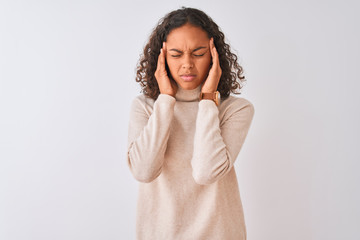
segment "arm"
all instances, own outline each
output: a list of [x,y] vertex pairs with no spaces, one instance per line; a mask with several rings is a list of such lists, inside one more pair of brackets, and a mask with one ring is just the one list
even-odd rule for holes
[[132,103],[130,115],[128,134],[128,139],[127,162],[130,169],[133,175],[138,181],[147,183],[152,181],[158,177],[161,172],[170,131],[170,127],[173,117],[175,101],[177,100],[173,97],[166,94],[160,94],[156,101],[154,102],[153,111],[149,118],[140,99],[136,98]]
[[254,106],[248,101],[236,101],[236,109],[233,110],[220,126],[219,111],[213,100],[201,100],[199,103],[199,108],[196,123],[196,130],[194,138],[194,149],[193,156],[191,163],[193,170],[193,177],[198,184],[210,184],[215,182],[222,178],[231,170],[244,142],[252,121],[254,113]]

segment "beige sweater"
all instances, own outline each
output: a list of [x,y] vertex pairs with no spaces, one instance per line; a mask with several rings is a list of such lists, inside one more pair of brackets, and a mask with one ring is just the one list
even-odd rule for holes
[[132,103],[129,122],[127,163],[135,179],[139,181],[139,187],[137,207],[136,238],[142,240],[246,240],[246,230],[243,211],[236,174],[233,165],[241,149],[251,124],[254,113],[254,107],[248,100],[231,95],[218,106],[211,100],[199,100],[201,85],[194,90],[186,90],[179,87],[175,97],[161,93],[156,101],[141,95],[137,96]]

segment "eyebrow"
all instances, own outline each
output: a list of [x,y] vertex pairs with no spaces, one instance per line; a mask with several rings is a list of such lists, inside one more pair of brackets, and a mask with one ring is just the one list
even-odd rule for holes
[[[200,47],[199,47],[193,50],[192,52],[198,51],[198,50],[206,48],[207,47],[202,46]],[[183,52],[177,49],[173,49],[175,48],[168,50],[170,51],[174,51],[180,53],[181,53]]]

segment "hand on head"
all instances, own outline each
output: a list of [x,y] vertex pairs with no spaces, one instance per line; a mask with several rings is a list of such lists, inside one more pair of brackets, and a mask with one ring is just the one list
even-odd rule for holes
[[[160,93],[165,94],[171,95],[171,96],[175,97],[178,87],[176,82],[168,76],[165,66],[166,53],[167,49],[164,41],[160,52],[157,63],[157,68],[155,72],[155,77],[159,86]],[[206,93],[215,92],[218,86],[222,72],[219,61],[219,57],[214,42],[213,37],[209,41],[210,50],[212,61],[212,65],[210,69],[206,79],[203,84],[201,91]]]
[[158,83],[161,95],[162,94],[167,94],[172,96],[175,97],[177,90],[178,87],[176,82],[172,79],[170,79],[167,73],[165,66],[166,46],[166,42],[163,42],[163,45],[160,51],[160,52],[157,63],[157,68],[155,72],[155,77]]
[[207,78],[204,83],[201,91],[207,93],[213,92],[217,91],[218,84],[220,80],[222,72],[219,62],[219,58],[218,53],[215,46],[213,38],[211,38],[210,41],[210,51],[212,59],[212,65]]

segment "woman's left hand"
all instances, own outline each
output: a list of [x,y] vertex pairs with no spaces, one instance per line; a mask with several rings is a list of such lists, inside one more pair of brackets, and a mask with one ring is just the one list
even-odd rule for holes
[[203,85],[201,91],[205,93],[209,93],[217,91],[218,83],[219,83],[222,72],[221,68],[220,67],[218,54],[212,38],[210,40],[210,50],[212,58],[213,63],[208,75],[208,76]]

